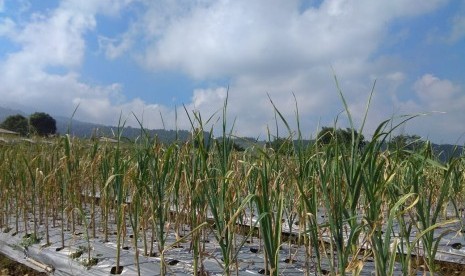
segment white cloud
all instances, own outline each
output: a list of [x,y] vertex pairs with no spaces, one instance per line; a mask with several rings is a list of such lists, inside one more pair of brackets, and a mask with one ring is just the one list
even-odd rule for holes
[[441,79],[431,74],[426,74],[414,82],[413,89],[418,99],[399,103],[400,111],[404,114],[414,114],[427,113],[428,116],[421,118],[417,118],[408,124],[407,129],[408,132],[419,134],[438,142],[444,141],[451,143],[455,142],[455,139],[464,138],[465,130],[463,119],[465,114],[463,108],[465,105],[465,89],[449,80],[445,79]]
[[[131,105],[138,107],[140,100],[125,101],[120,84],[110,84],[106,86],[89,85],[80,81],[78,72],[83,61],[86,49],[85,34],[94,30],[97,24],[95,17],[99,12],[113,17],[125,4],[131,2],[127,0],[103,1],[76,1],[68,0],[60,2],[58,8],[41,13],[33,13],[28,21],[17,23],[10,18],[4,17],[0,23],[0,35],[7,37],[19,46],[19,50],[6,54],[0,63],[0,94],[3,104],[8,104],[33,107],[34,109],[60,115],[69,115],[78,103],[82,103],[77,118],[95,122],[116,123],[115,115],[122,111],[129,114]],[[48,72],[54,68],[58,68],[61,74],[53,74]]]
[[[300,1],[214,1],[179,9],[185,3],[178,0],[179,6],[172,4],[168,10],[160,10],[158,4],[148,5],[146,14],[152,15],[143,19],[149,30],[144,38],[152,43],[139,61],[151,70],[180,70],[194,78],[202,80],[227,76],[230,80],[230,112],[232,117],[237,117],[237,126],[244,134],[253,135],[273,125],[273,111],[267,96],[267,92],[288,119],[294,121],[295,104],[291,93],[296,95],[300,109],[301,121],[306,129],[315,130],[317,122],[322,118],[322,124],[330,124],[343,108],[332,75],[331,66],[341,79],[341,86],[357,121],[362,119],[365,108],[365,102],[371,89],[373,79],[366,76],[377,75],[382,77],[381,94],[377,94],[374,109],[384,111],[389,118],[393,109],[392,104],[395,99],[394,89],[406,79],[404,73],[377,65],[378,61],[369,60],[386,37],[388,24],[399,17],[412,16],[430,12],[446,1],[356,1],[330,0],[322,2],[319,7],[311,7],[304,11],[299,10]],[[206,106],[222,107],[213,96]],[[382,119],[380,114],[377,122],[370,123],[373,128]]]
[[[268,127],[274,128],[274,114],[268,95],[294,128],[296,124],[294,94],[299,108],[301,125],[306,136],[314,135],[318,124],[330,125],[343,108],[332,74],[336,74],[357,124],[362,119],[367,99],[374,79],[378,79],[377,89],[370,113],[368,126],[371,130],[382,120],[388,118],[398,105],[400,111],[439,110],[451,103],[451,99],[460,95],[461,88],[449,81],[426,75],[414,85],[417,101],[403,102],[397,91],[409,79],[393,57],[376,57],[376,52],[388,35],[389,24],[398,18],[425,14],[440,6],[445,0],[428,1],[414,0],[370,1],[325,0],[318,6],[302,10],[299,0],[217,1],[199,0],[195,1],[177,0],[141,1],[130,7],[142,7],[126,32],[112,37],[101,34],[98,40],[100,49],[108,59],[114,59],[126,54],[137,56],[140,63],[150,70],[180,70],[193,79],[215,83],[216,78],[226,77],[230,82],[194,89],[190,102],[184,103],[188,111],[199,110],[204,120],[221,108],[229,85],[228,113],[230,125],[236,117],[237,134],[264,137]],[[143,118],[147,127],[161,127],[160,112],[167,127],[189,128],[181,107],[177,123],[173,109],[157,104],[150,104],[138,99],[127,100],[124,96],[124,87],[117,83],[99,86],[82,83],[78,73],[86,51],[85,34],[95,31],[99,14],[117,17],[133,1],[127,0],[84,1],[67,0],[60,3],[59,7],[45,14],[38,14],[27,23],[19,26],[6,18],[0,24],[0,35],[12,38],[22,49],[10,54],[0,66],[0,94],[5,100],[21,99],[25,104],[67,115],[80,102],[77,119],[115,124],[121,111],[133,126],[138,126],[130,114],[135,111],[137,118]],[[48,67],[64,68],[65,73],[60,75],[47,74]],[[458,115],[460,111],[457,107],[453,114]]]
[[464,38],[465,36],[465,16],[462,15],[454,17],[452,24],[451,32],[448,38],[448,41],[454,43],[452,42],[456,42]]
[[435,76],[431,74],[425,74],[422,78],[416,81],[414,85],[414,90],[421,101],[421,102],[425,103],[430,107],[440,107],[444,108],[453,102],[451,100],[460,98],[460,93],[461,88],[448,80],[442,80]]
[[122,38],[118,39],[114,38],[110,38],[103,36],[99,36],[98,40],[99,46],[100,49],[104,51],[106,57],[111,60],[115,59],[126,53],[131,47],[133,43],[131,39],[127,36],[123,36]]
[[[351,2],[339,0],[323,1],[319,8],[309,8],[303,12],[299,11],[299,1],[217,1],[210,4],[193,7],[189,12],[181,17],[172,16],[169,20],[164,20],[165,24],[157,24],[160,20],[154,18],[154,25],[164,29],[155,33],[154,44],[148,48],[143,60],[147,67],[157,70],[167,69],[180,69],[194,77],[201,78],[262,72],[280,66],[282,71],[288,69],[298,70],[307,67],[310,63],[326,64],[349,57],[354,59],[367,57],[376,49],[386,31],[387,23],[400,16],[408,16],[429,11],[443,1],[387,1],[363,1]],[[159,12],[158,5],[155,4],[149,7],[148,13],[153,14]],[[147,35],[154,35],[150,31]]]
[[195,109],[204,107],[206,105],[204,104],[208,104],[211,102],[217,102],[217,106],[221,106],[221,104],[225,101],[227,92],[225,88],[219,88],[217,89],[198,89],[194,90],[192,101],[192,103]]
[[3,18],[1,19],[0,20],[0,36],[2,36],[11,37],[15,32],[16,25],[14,21],[9,18]]

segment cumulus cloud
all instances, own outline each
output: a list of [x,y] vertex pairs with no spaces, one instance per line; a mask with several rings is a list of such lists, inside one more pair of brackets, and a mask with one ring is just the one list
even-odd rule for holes
[[459,92],[461,91],[461,88],[448,80],[442,80],[435,76],[431,74],[426,74],[414,83],[414,90],[421,101],[421,102],[426,103],[428,107],[440,107],[444,108],[452,102],[450,100],[460,98]]
[[[3,26],[9,26],[3,33],[20,46],[20,50],[7,55],[5,59],[0,65],[0,78],[3,85],[0,89],[1,96],[5,102],[20,100],[22,105],[38,106],[42,102],[63,110],[60,103],[68,104],[70,100],[62,102],[68,91],[72,91],[76,83],[76,74],[72,69],[76,68],[81,64],[85,49],[85,42],[82,36],[86,31],[92,29],[95,25],[95,20],[92,15],[84,14],[60,7],[48,14],[34,14],[28,23],[18,26],[10,19],[5,19]],[[64,68],[67,72],[63,75],[47,74],[47,68],[56,67]]]
[[[0,64],[0,81],[2,85],[0,89],[3,104],[31,107],[36,110],[45,111],[60,115],[68,115],[80,103],[78,118],[95,122],[110,123],[114,124],[118,120],[117,115],[122,111],[129,115],[133,108],[139,108],[140,100],[125,101],[121,86],[115,83],[102,86],[86,84],[80,80],[79,72],[86,50],[85,34],[97,28],[96,15],[100,13],[113,17],[122,7],[132,1],[127,0],[103,1],[79,1],[67,0],[61,2],[57,8],[41,13],[33,13],[28,20],[17,23],[12,19],[7,17],[1,19],[0,26],[0,35],[8,38],[19,46],[19,50],[10,53],[4,57]],[[49,73],[54,69],[58,69],[59,73]],[[145,108],[153,108],[150,104]]]
[[[369,117],[378,120],[369,124],[373,129],[380,120],[392,114],[396,88],[405,81],[405,73],[390,69],[394,66],[379,66],[380,60],[373,60],[373,56],[386,37],[389,25],[394,19],[428,13],[446,1],[357,1],[329,0],[302,10],[299,1],[203,1],[187,7],[183,1],[172,1],[169,9],[161,9],[155,4],[147,4],[147,13],[153,16],[142,18],[149,30],[144,37],[151,42],[138,60],[147,68],[155,71],[166,70],[180,70],[194,79],[205,80],[228,76],[230,91],[229,105],[231,117],[237,119],[237,128],[243,135],[254,135],[266,133],[267,127],[273,126],[274,115],[268,94],[290,121],[295,122],[295,103],[292,94],[296,96],[302,123],[308,133],[315,130],[318,123],[330,125],[343,108],[332,74],[340,76],[339,81],[354,116],[358,123],[363,119],[365,104],[373,83],[373,75],[380,77],[376,96],[372,109],[383,111],[382,115]],[[217,98],[212,96],[210,100],[206,99],[203,106],[220,106]]]
[[[147,127],[161,128],[161,113],[167,125],[188,128],[189,124],[185,118],[175,122],[175,110],[160,104],[125,98],[125,87],[117,82],[98,86],[80,81],[79,70],[87,50],[85,35],[98,29],[98,15],[117,17],[129,6],[137,15],[125,33],[113,35],[97,34],[98,49],[109,59],[115,59],[126,54],[136,57],[141,66],[153,72],[169,70],[182,72],[199,83],[213,83],[213,85],[201,85],[192,91],[192,98],[184,104],[188,111],[200,111],[204,119],[221,109],[229,86],[228,110],[230,123],[236,119],[237,135],[264,136],[269,128],[273,128],[275,116],[269,97],[295,128],[296,103],[299,109],[300,121],[306,136],[314,135],[318,124],[329,125],[343,109],[333,74],[338,75],[338,83],[358,124],[363,118],[365,104],[374,80],[378,80],[368,126],[372,129],[383,119],[391,115],[396,104],[399,110],[440,110],[460,95],[462,88],[448,80],[442,80],[430,74],[419,79],[412,88],[418,98],[404,103],[399,96],[399,88],[407,82],[408,78],[399,65],[403,61],[387,62],[388,58],[376,56],[377,51],[388,37],[389,25],[396,19],[425,14],[444,4],[446,0],[423,1],[419,0],[364,1],[327,0],[318,5],[303,8],[299,0],[219,1],[201,0],[191,1],[179,0],[141,1],[121,0],[87,1],[65,0],[55,9],[33,16],[24,25],[7,18],[0,21],[0,36],[10,37],[21,49],[9,54],[0,64],[1,95],[5,100],[21,98],[23,102],[45,109],[47,104],[60,114],[70,113],[79,102],[78,119],[114,124],[121,110],[132,125],[138,125],[130,115],[133,111],[138,118],[143,118]],[[50,68],[62,68],[65,73],[51,74]],[[456,31],[460,35],[460,23],[458,19]],[[229,83],[223,83],[217,79],[227,79]]]
[[[379,44],[389,21],[401,16],[408,16],[429,11],[444,1],[381,1],[361,1],[353,2],[337,0],[325,1],[318,7],[311,7],[303,11],[299,10],[299,1],[241,1],[215,1],[209,4],[193,7],[188,14],[170,19],[163,32],[155,38],[152,46],[148,47],[143,60],[146,66],[155,69],[180,69],[194,77],[200,78],[261,72],[281,67],[280,71],[306,68],[310,64],[327,64],[336,60],[354,60],[367,58]],[[158,10],[158,5],[150,5],[149,10]]]
[[465,106],[465,89],[449,80],[445,79],[441,79],[431,74],[425,74],[414,82],[413,86],[413,90],[418,100],[412,100],[404,102],[399,102],[400,112],[404,114],[427,114],[427,116],[415,119],[407,125],[407,132],[416,133],[438,142],[446,142],[453,143],[457,139],[463,138],[465,134],[465,127],[463,124],[463,106]]
[[9,18],[1,18],[0,21],[0,36],[11,37],[15,32],[16,25],[14,21]]
[[119,57],[127,52],[131,47],[133,43],[131,39],[126,35],[121,38],[111,38],[103,36],[100,36],[98,40],[99,46],[100,49],[104,51],[105,55],[108,59],[113,60]]
[[448,41],[452,43],[460,40],[464,38],[465,36],[465,16],[461,15],[454,17],[454,18],[452,22],[452,27],[451,32],[449,36]]

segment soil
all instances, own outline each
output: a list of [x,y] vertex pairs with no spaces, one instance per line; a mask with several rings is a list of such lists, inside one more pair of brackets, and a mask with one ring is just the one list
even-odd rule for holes
[[[440,261],[436,260],[435,263],[436,267],[437,275],[443,276],[454,275],[461,276],[465,276],[465,265],[463,264],[455,263]],[[425,265],[422,260],[417,263],[413,263],[414,267],[421,271],[425,269]]]
[[1,254],[0,255],[0,276],[14,275],[14,276],[18,275],[37,276],[43,276],[47,275],[47,273],[35,271],[29,267],[17,262],[12,260],[5,256]]

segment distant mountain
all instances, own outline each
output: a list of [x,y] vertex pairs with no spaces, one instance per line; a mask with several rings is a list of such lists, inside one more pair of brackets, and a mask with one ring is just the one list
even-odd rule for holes
[[8,116],[19,114],[25,116],[27,116],[27,114],[22,111],[8,108],[0,107],[0,123],[4,121]]
[[[58,133],[63,134],[68,133],[68,128],[70,127],[69,133],[74,136],[84,138],[89,138],[95,135],[99,137],[101,136],[113,138],[117,131],[117,127],[78,121],[73,119],[70,125],[70,119],[62,116],[54,116],[50,115],[55,118]],[[157,136],[160,142],[165,143],[170,143],[176,140],[176,138],[180,141],[185,141],[189,139],[191,131],[183,130],[174,131],[176,130],[151,129],[147,129],[146,132],[151,138]],[[465,148],[460,146],[445,144],[440,145],[436,144],[432,145],[434,153],[438,156],[441,161],[446,161],[452,157],[456,157],[465,154]],[[233,140],[237,145],[243,148],[247,148],[253,146],[262,146],[266,144],[266,141],[256,139],[249,137],[238,137]],[[4,121],[8,116],[20,114],[26,117],[29,116],[24,111],[1,107],[0,107],[0,123]],[[143,134],[140,128],[126,127],[123,130],[123,137],[133,140],[139,137]],[[303,141],[303,146],[306,146],[314,141],[308,140]],[[205,133],[205,137],[207,137],[209,133]],[[294,142],[298,147],[298,144],[295,140]]]
[[439,157],[437,158],[444,163],[451,159],[451,158],[456,157],[463,156],[465,153],[465,147],[461,146],[446,144],[442,144],[440,145],[436,144],[432,144],[432,148],[435,155]]
[[[70,119],[65,117],[57,116],[53,118],[56,120],[57,132],[61,134],[69,133],[74,136],[82,138],[90,138],[94,136],[114,138],[118,132],[118,127],[79,121],[74,119],[70,121]],[[170,143],[176,140],[185,141],[189,138],[190,132],[186,130],[182,130],[174,131],[176,130],[150,129],[145,129],[144,131],[139,128],[134,128],[129,126],[122,128],[122,137],[132,140],[147,134],[151,137],[157,137],[161,143]]]

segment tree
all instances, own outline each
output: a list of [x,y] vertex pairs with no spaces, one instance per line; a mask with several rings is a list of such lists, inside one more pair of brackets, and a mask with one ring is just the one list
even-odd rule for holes
[[23,116],[19,114],[15,115],[9,116],[0,124],[0,127],[8,130],[17,132],[21,135],[24,136],[28,134],[28,119]]
[[223,143],[222,139],[226,139],[226,146],[228,150],[234,150],[240,152],[246,151],[245,150],[245,148],[232,139],[230,138],[226,138],[220,137],[214,140],[214,141],[217,147],[222,151]]
[[284,138],[276,137],[273,141],[265,143],[268,148],[272,148],[275,152],[281,154],[288,155],[293,153],[294,149],[293,141],[292,140],[288,138]]
[[409,135],[401,134],[394,137],[389,141],[388,145],[390,149],[395,150],[405,150],[416,151],[424,147],[425,143],[426,142],[422,140],[420,136],[416,135]]
[[[329,144],[337,140],[338,143],[346,145],[346,146],[351,145],[352,141],[352,131],[350,128],[342,129],[336,129],[336,130],[332,127],[323,127],[321,131],[317,135],[317,140],[320,144],[325,145]],[[355,140],[359,139],[358,148],[362,148],[365,144],[365,139],[363,135],[354,130],[354,138]]]
[[56,133],[56,123],[55,119],[48,114],[46,113],[41,112],[37,112],[31,115],[30,114],[29,122],[31,129],[31,133],[38,134],[36,135],[44,136],[51,135]]
[[322,144],[325,145],[330,144],[332,140],[333,141],[335,134],[334,128],[330,127],[323,127],[321,131],[317,134],[317,141]]

